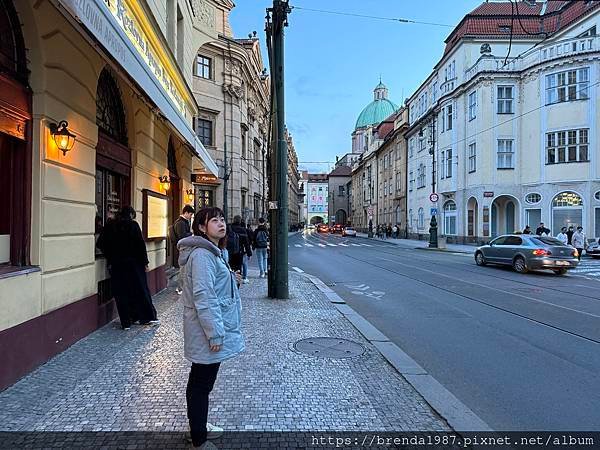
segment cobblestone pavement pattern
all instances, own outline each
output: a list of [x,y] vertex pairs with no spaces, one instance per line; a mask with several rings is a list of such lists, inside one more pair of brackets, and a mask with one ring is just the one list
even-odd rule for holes
[[[242,288],[244,330],[247,343],[246,351],[239,357],[223,363],[211,399],[209,420],[229,431],[382,431],[449,431],[446,423],[329,302],[313,284],[301,275],[290,272],[290,301],[266,299],[266,280],[255,278]],[[135,327],[123,332],[115,321],[82,340],[0,394],[0,431],[73,432],[93,432],[94,442],[110,442],[111,437],[125,439],[128,431],[151,432],[155,443],[158,436],[178,436],[163,448],[185,447],[183,434],[187,429],[185,393],[189,364],[183,357],[182,306],[178,295],[170,289],[154,297],[162,324],[154,328]],[[297,340],[320,336],[333,336],[353,340],[367,347],[363,356],[345,359],[319,358],[295,352],[292,346]],[[140,435],[132,434],[127,444],[144,448]],[[281,442],[271,448],[288,448]],[[222,442],[220,448],[233,448]]]

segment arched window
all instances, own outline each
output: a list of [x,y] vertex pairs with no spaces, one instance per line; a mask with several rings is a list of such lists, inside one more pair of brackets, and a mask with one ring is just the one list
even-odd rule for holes
[[14,7],[12,0],[0,0],[0,72],[6,73],[11,77],[20,81],[26,84],[28,72],[26,64],[25,47],[19,19]]
[[119,89],[115,80],[108,70],[104,69],[101,73],[98,81],[96,103],[96,122],[99,128],[106,134],[116,141],[124,145],[128,145],[125,117],[124,110]]
[[95,194],[96,212],[96,235],[100,232],[107,219],[114,217],[122,207],[130,204],[130,193],[131,153],[127,147],[128,142],[124,109],[119,88],[115,79],[109,70],[105,68],[101,73],[98,80],[96,102],[96,123],[99,129],[96,150],[96,190]]
[[418,214],[417,225],[418,229],[423,229],[424,227],[424,211],[422,207],[418,209]]
[[456,224],[457,216],[457,212],[456,203],[453,201],[447,201],[444,205],[443,210],[444,208],[444,235],[457,235],[457,228]]
[[582,225],[583,209],[583,200],[576,192],[564,191],[555,196],[552,202],[552,229],[553,235],[557,235],[562,227],[566,226],[567,227],[571,226],[576,227]]

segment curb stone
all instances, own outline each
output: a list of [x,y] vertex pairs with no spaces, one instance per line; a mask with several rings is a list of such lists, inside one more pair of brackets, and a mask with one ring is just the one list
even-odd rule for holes
[[380,353],[407,381],[442,418],[457,432],[466,432],[481,431],[490,432],[494,430],[457,398],[400,348],[390,340],[367,320],[350,307],[343,299],[336,294],[334,302],[331,297],[332,289],[317,277],[307,274],[300,274],[312,282],[320,291],[326,295],[336,308]]

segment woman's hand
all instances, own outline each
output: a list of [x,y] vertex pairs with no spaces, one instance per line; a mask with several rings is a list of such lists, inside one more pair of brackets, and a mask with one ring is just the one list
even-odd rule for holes
[[210,345],[210,351],[213,352],[217,352],[221,350],[222,346],[222,344],[218,344],[220,345]]
[[242,276],[240,271],[239,270],[235,272],[235,275],[238,287],[239,287],[242,281]]

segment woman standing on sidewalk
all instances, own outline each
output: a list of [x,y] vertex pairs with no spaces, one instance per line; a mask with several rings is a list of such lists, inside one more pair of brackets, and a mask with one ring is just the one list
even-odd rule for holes
[[207,439],[207,428],[216,429],[207,423],[209,395],[213,388],[221,362],[237,355],[244,350],[245,346],[241,330],[241,302],[239,292],[240,274],[232,272],[222,252],[226,245],[226,226],[223,212],[218,208],[203,208],[196,213],[192,226],[194,235],[180,240],[178,244],[183,293],[184,317],[184,355],[192,364],[186,391],[188,417],[193,446],[207,449],[216,448]]

